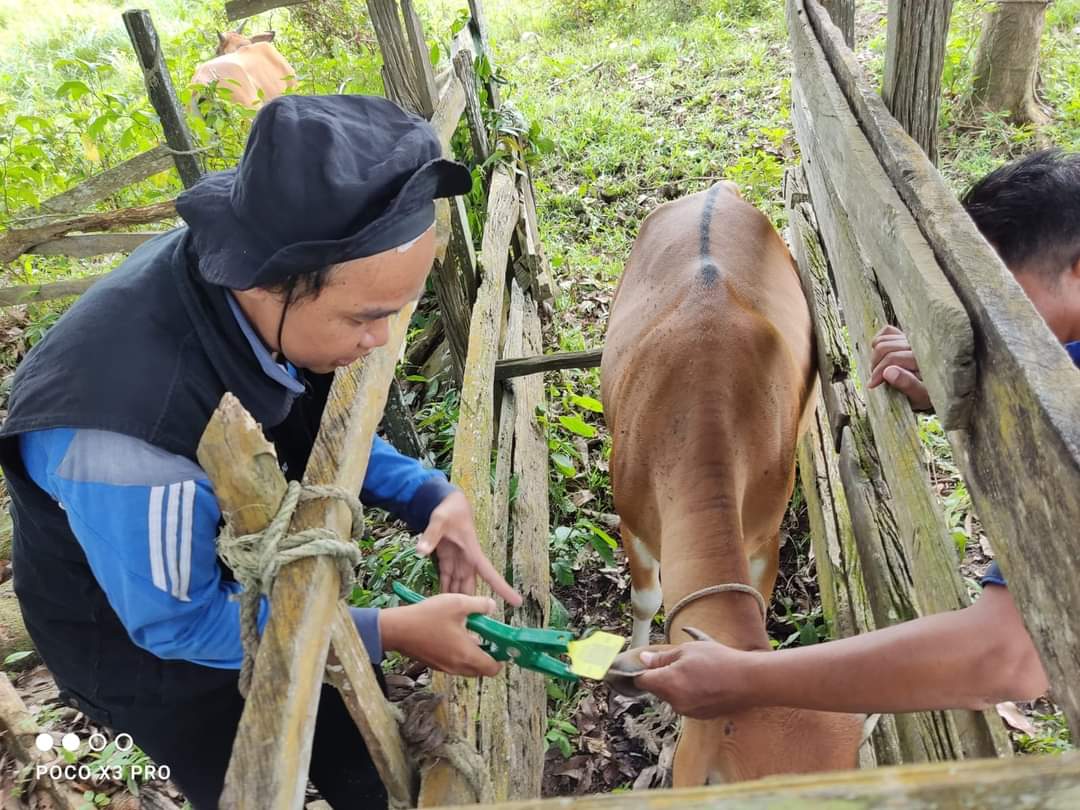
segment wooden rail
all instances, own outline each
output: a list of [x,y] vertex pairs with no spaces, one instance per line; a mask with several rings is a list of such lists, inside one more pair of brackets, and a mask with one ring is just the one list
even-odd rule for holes
[[1080,803],[1080,753],[1074,752],[1057,756],[1019,757],[1012,760],[984,760],[785,777],[776,777],[724,786],[668,790],[633,791],[618,794],[503,803],[485,806],[490,810],[564,810],[572,803],[574,810],[758,810],[930,810],[1013,810],[1018,807],[1071,808]]
[[822,8],[813,0],[806,0],[806,13],[852,112],[968,313],[976,336],[976,402],[968,430],[947,434],[978,513],[1049,674],[1055,697],[1068,717],[1075,734],[1080,728],[1080,647],[1074,622],[1080,611],[1080,578],[1075,576],[1076,546],[1072,529],[1080,519],[1080,376],[1006,268],[970,221],[959,202],[924,155],[888,113]]
[[178,173],[185,187],[190,187],[202,176],[203,172],[194,141],[188,128],[161,48],[160,41],[148,11],[144,10],[131,10],[123,12],[123,20],[143,72],[148,95],[161,123],[167,143],[171,149]]

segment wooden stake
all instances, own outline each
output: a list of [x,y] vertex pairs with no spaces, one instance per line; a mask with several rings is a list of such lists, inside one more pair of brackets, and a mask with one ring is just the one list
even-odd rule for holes
[[167,143],[175,152],[173,156],[180,177],[185,187],[193,186],[203,174],[203,169],[195,153],[196,146],[188,128],[161,50],[160,41],[147,10],[130,10],[123,13],[123,19],[143,73],[148,95],[162,125]]

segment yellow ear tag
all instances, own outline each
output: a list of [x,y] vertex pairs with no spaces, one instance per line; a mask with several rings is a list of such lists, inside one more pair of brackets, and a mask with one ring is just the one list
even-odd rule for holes
[[567,647],[573,673],[582,677],[601,681],[625,644],[625,638],[602,631],[596,631],[587,637],[579,640],[568,642]]

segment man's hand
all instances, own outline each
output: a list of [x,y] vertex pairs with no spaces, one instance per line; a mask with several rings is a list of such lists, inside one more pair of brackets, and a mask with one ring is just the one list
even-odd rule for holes
[[472,613],[490,614],[495,612],[495,602],[490,598],[447,593],[434,596],[414,605],[379,610],[380,632],[384,649],[393,650],[449,674],[472,677],[497,675],[502,666],[481,649],[464,624]]
[[437,555],[441,588],[444,593],[475,594],[477,576],[487,582],[495,593],[513,607],[519,606],[523,599],[496,570],[480,549],[470,504],[463,492],[455,491],[444,499],[432,513],[427,527],[417,544],[417,552],[426,556],[434,551]]
[[897,389],[907,397],[915,410],[930,410],[932,406],[927,390],[922,381],[917,361],[906,336],[894,326],[888,325],[879,332],[872,342],[873,348],[871,362],[873,368],[868,386],[871,390],[884,382]]
[[682,644],[659,651],[642,651],[639,658],[648,669],[634,679],[636,685],[656,695],[670,704],[678,714],[698,719],[708,719],[721,714],[743,710],[754,706],[750,687],[754,682],[749,668],[760,653],[737,650],[713,641],[696,641]]

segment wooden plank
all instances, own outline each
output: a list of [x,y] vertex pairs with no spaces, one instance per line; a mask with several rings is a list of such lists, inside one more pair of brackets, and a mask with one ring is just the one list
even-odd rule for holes
[[[479,264],[482,278],[470,324],[468,357],[461,394],[451,478],[465,493],[473,507],[478,537],[486,554],[492,554],[492,495],[490,479],[490,465],[493,436],[494,368],[496,362],[510,240],[519,212],[518,198],[513,180],[503,167],[494,171],[488,199],[487,224],[483,237]],[[484,707],[479,706],[476,683],[435,673],[432,680],[433,691],[447,695],[444,718],[454,736],[467,741],[476,741],[477,717],[499,699],[498,686],[486,688]],[[419,804],[426,807],[442,806],[455,801],[477,801],[467,782],[449,763],[440,761],[427,770],[422,777]],[[486,741],[485,760],[505,763],[508,740],[489,725],[491,735]],[[505,690],[505,675],[501,674],[494,682],[501,681]]]
[[35,303],[82,294],[95,283],[106,277],[110,273],[102,273],[94,275],[47,284],[39,284],[23,285],[0,289],[0,308],[22,304]]
[[472,315],[471,300],[466,284],[464,267],[475,261],[470,236],[468,243],[464,242],[465,235],[457,225],[469,228],[459,198],[454,198],[444,210],[444,215],[448,220],[453,216],[453,222],[448,222],[447,227],[451,229],[451,241],[444,257],[436,260],[431,277],[433,289],[436,295],[450,352],[452,374],[456,384],[460,386],[463,380],[469,346],[470,323]]
[[405,365],[417,368],[423,365],[432,354],[438,345],[444,338],[443,320],[440,312],[435,312],[423,330],[409,342],[404,361]]
[[18,224],[21,229],[47,224],[58,217],[79,213],[125,188],[169,169],[174,165],[172,154],[167,146],[159,145],[122,162],[113,168],[92,176],[70,189],[44,201],[39,206],[35,215],[16,218],[10,221]]
[[344,602],[338,601],[336,617],[331,632],[331,647],[327,661],[327,678],[338,690],[350,714],[360,731],[393,805],[410,806],[414,805],[418,784],[418,775],[401,736],[397,720],[391,712],[378,683],[372,663],[358,634],[350,613]]
[[600,367],[603,349],[595,349],[581,352],[565,352],[537,355],[532,357],[509,360],[503,360],[496,364],[495,379],[499,381],[521,376],[544,373],[550,371],[565,369],[583,369]]
[[460,80],[456,76],[451,76],[431,118],[431,122],[439,136],[442,146],[443,154],[448,156],[452,155],[450,142],[459,124],[466,105],[466,92]]
[[[478,56],[487,58],[494,68],[494,64],[486,20],[480,0],[469,0],[470,14],[469,28],[473,35],[475,52]],[[497,83],[489,79],[485,84],[492,108],[498,110],[501,106],[501,94]]]
[[490,805],[489,810],[558,810],[572,803],[575,810],[759,810],[870,810],[877,807],[893,810],[1013,810],[1018,807],[1065,808],[1080,806],[1080,753],[1072,752],[1056,756],[1021,757],[1010,760],[984,760],[769,778],[727,785],[670,790],[654,790]]
[[16,759],[17,765],[14,769],[9,761],[6,776],[16,776],[21,766],[32,769],[27,779],[30,785],[36,784],[40,794],[32,788],[22,799],[31,801],[27,804],[19,803],[20,807],[50,807],[56,810],[77,810],[85,805],[82,793],[61,780],[54,781],[46,772],[41,776],[36,776],[36,768],[44,766],[66,766],[66,761],[54,755],[48,756],[36,747],[35,739],[43,731],[28,710],[5,673],[0,679],[0,734],[3,740],[3,751]]
[[414,84],[414,76],[409,48],[399,15],[397,0],[367,0],[370,20],[375,30],[383,60],[382,74],[387,97],[414,113],[425,116],[424,105]]
[[176,216],[175,201],[169,200],[158,203],[111,211],[97,212],[60,220],[55,220],[31,227],[9,230],[0,235],[0,262],[9,262],[36,246],[74,231],[98,231],[154,223]]
[[[339,584],[335,564],[327,557],[302,559],[283,568],[272,590],[270,617],[263,633],[252,682],[236,736],[222,799],[222,807],[292,809],[302,805],[317,707],[334,623],[338,620]],[[359,493],[373,439],[414,304],[409,305],[391,319],[389,341],[363,361],[337,373],[304,477],[305,485],[329,484]],[[291,532],[324,525],[343,537],[350,535],[351,514],[339,501],[307,501],[299,505],[290,527]],[[202,442],[198,459],[213,481],[220,501],[219,479],[235,472],[234,446],[220,441]],[[238,503],[274,502],[264,486]],[[216,464],[207,455],[219,445],[222,458]],[[367,658],[362,648],[349,653]]]
[[[798,464],[802,489],[807,504],[814,555],[824,614],[833,637],[842,638],[875,629],[871,603],[864,584],[854,530],[839,472],[839,461],[829,432],[827,415],[821,403],[799,447]],[[867,768],[903,762],[895,717],[886,714],[878,719],[868,744],[861,746],[859,752],[859,767]]]
[[383,424],[387,438],[390,442],[399,452],[412,458],[419,459],[423,458],[423,448],[416,430],[412,414],[405,402],[401,387],[396,378],[390,384],[387,402],[384,413]]
[[1075,733],[1080,732],[1080,640],[1074,618],[1080,614],[1080,578],[1075,576],[1076,546],[1072,535],[1061,529],[1080,524],[1080,377],[1005,267],[976,229],[942,178],[884,109],[834,28],[824,25],[824,11],[812,0],[807,0],[808,8],[834,72],[850,104],[887,173],[908,206],[970,316],[976,333],[977,402],[969,432],[948,435],[979,515],[1051,679],[1056,700],[1064,710]]
[[[876,624],[884,626],[918,616],[966,606],[969,602],[939,501],[930,489],[915,419],[904,396],[887,390],[868,392],[865,401],[852,385],[846,391],[852,449],[851,474],[860,473],[872,486],[844,479],[869,591],[874,601]],[[886,321],[871,268],[862,248],[872,240],[862,238],[835,185],[845,174],[834,165],[834,154],[821,143],[827,135],[815,128],[830,116],[841,120],[844,112],[828,102],[833,86],[809,25],[795,13],[797,0],[789,0],[789,29],[797,72],[792,87],[792,116],[803,154],[806,178],[831,268],[848,334],[834,337],[829,345],[841,346],[851,341],[859,369],[870,369],[871,339]],[[899,716],[897,721],[906,760],[996,755],[1001,724],[992,713],[956,712]],[[853,152],[857,152],[858,129],[844,133]],[[810,281],[827,286],[827,280],[815,275]],[[905,733],[906,722],[919,725]],[[828,323],[840,323],[838,313]]]
[[271,10],[305,3],[309,0],[227,0],[225,5],[226,17],[230,21],[246,18]]
[[524,202],[522,213],[522,238],[520,248],[532,278],[531,292],[538,301],[547,301],[553,299],[555,287],[549,264],[543,249],[539,229],[539,221],[536,209],[535,198],[530,169],[525,161],[521,159],[522,172],[519,176],[520,193]]
[[[493,534],[497,538],[508,538],[510,534],[510,490],[515,430],[516,390],[512,384],[502,388],[498,404],[497,436],[495,462]],[[514,280],[511,285],[509,310],[501,355],[503,359],[519,357],[522,353],[524,342],[524,292]],[[491,560],[500,573],[507,568],[506,547],[496,543],[493,550],[497,556]]]
[[400,0],[413,68],[413,84],[421,104],[425,117],[429,117],[435,112],[435,101],[439,98],[429,52],[422,25],[413,6],[412,0]]
[[[844,418],[829,413],[827,422],[836,432],[828,443],[831,454],[835,456],[840,485],[832,494],[843,493],[842,507],[833,507],[846,509],[851,528],[851,542],[846,551],[857,564],[855,586],[865,591],[871,613],[862,612],[852,630],[864,631],[886,626],[920,616],[910,554],[900,536],[898,513],[906,507],[894,499],[882,473],[875,436],[869,422],[866,404],[853,382],[846,330],[831,278],[843,268],[857,267],[862,262],[853,241],[826,241],[833,264],[832,274],[816,232],[809,224],[809,195],[803,195],[806,201],[793,205],[791,236],[804,290],[812,306],[820,377],[830,380],[833,396],[823,398],[826,409],[837,408]],[[956,723],[943,713],[915,713],[892,716],[874,740],[875,754],[881,764],[959,758],[963,751]],[[944,526],[933,512],[921,521],[933,532],[944,533]],[[788,190],[790,200],[804,186],[797,171]],[[833,212],[823,205],[819,209],[819,221],[833,223]],[[937,575],[952,584],[949,572],[956,569],[955,560]]]
[[[516,397],[513,391],[504,389],[496,396],[497,436],[495,443],[495,469],[492,504],[491,533],[488,555],[496,570],[506,573],[510,540],[510,492],[515,425]],[[478,731],[478,741],[481,754],[488,761],[504,761],[494,758],[502,756],[510,763],[518,743],[514,736],[513,717],[510,708],[513,697],[508,681],[515,667],[507,667],[498,678],[485,680],[481,685]],[[517,356],[522,352],[524,323],[524,295],[516,283],[511,282],[509,311],[507,315],[503,338],[502,356]],[[513,789],[520,775],[512,767],[492,769],[493,790],[497,799],[528,796]],[[508,609],[504,612],[513,615]]]
[[27,250],[26,254],[52,256],[58,255],[76,258],[83,258],[116,253],[129,253],[148,240],[161,235],[162,231],[152,232],[88,234],[71,235],[41,243]]
[[466,107],[465,112],[469,127],[474,159],[477,164],[482,164],[487,160],[491,153],[486,125],[477,89],[477,79],[474,66],[475,54],[472,47],[472,38],[467,26],[455,36],[451,46],[452,58],[455,74],[463,86],[466,98]]
[[180,177],[185,187],[192,187],[204,172],[196,153],[196,148],[174,89],[173,83],[162,52],[160,42],[148,10],[130,10],[123,13],[123,19],[144,76],[144,80],[150,100],[160,120],[167,144],[174,151],[173,156]]
[[[546,435],[537,420],[537,409],[544,401],[544,382],[539,376],[512,382],[515,397],[513,474],[517,481],[517,495],[511,507],[513,547],[510,562],[511,580],[524,596],[523,605],[513,612],[509,622],[518,626],[547,627],[550,593],[548,475],[549,456]],[[514,666],[507,674],[509,690],[509,714],[513,744],[510,751],[511,795],[520,798],[539,797],[544,767],[547,698],[544,676]],[[524,295],[524,352],[539,352],[542,348],[541,326],[536,300]]]
[[[455,382],[460,386],[463,379],[467,350],[472,296],[467,280],[474,276],[475,255],[463,201],[454,197],[446,211],[449,218],[445,226],[451,237],[446,254],[434,264],[432,276],[432,285],[438,301],[451,354],[451,367]],[[455,77],[451,77],[431,121],[439,135],[444,155],[452,155],[450,141],[459,123],[465,104],[464,88]]]
[[967,314],[906,207],[863,136],[820,50],[813,47],[812,32],[804,21],[800,30],[809,37],[792,32],[796,76],[812,116],[803,137],[814,139],[811,160],[820,162],[852,224],[863,252],[873,269],[869,280],[881,284],[921,364],[922,376],[945,429],[963,429],[969,420],[975,379],[973,331]]

